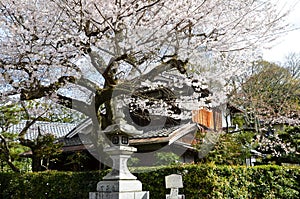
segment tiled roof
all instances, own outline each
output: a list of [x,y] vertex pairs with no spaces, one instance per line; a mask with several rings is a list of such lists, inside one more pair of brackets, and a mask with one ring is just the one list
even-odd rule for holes
[[[64,143],[64,146],[69,146],[82,145],[82,140],[81,142],[80,136],[75,136],[69,137],[65,136],[74,131],[78,128],[77,124],[64,123],[48,122],[36,121],[29,129],[25,137],[26,139],[30,139],[32,140],[37,138],[38,134],[38,127],[39,127],[42,135],[47,134],[51,134],[55,136],[59,140]],[[146,130],[145,129],[143,134],[136,135],[129,140],[151,139],[152,138],[167,138],[168,141],[174,132],[182,128],[184,129],[187,123],[167,128],[160,128],[152,127]],[[18,133],[26,126],[26,121],[22,121],[18,124],[13,126],[8,130],[11,132]],[[90,125],[91,125],[91,121],[85,121]]]
[[141,135],[133,136],[135,137],[130,138],[130,144],[133,145],[149,144],[156,143],[168,143],[169,145],[176,142],[183,137],[191,133],[195,133],[196,132],[198,128],[196,123],[186,123],[184,124],[178,125],[173,127],[165,128],[157,130],[150,131]]
[[[27,139],[33,140],[37,138],[38,134],[38,126],[40,129],[40,131],[42,135],[48,134],[52,134],[53,135],[57,138],[59,138],[63,137],[67,134],[73,129],[77,126],[77,124],[67,123],[48,122],[40,121],[36,121],[28,130],[25,136],[26,140]],[[16,133],[20,133],[23,128],[25,127],[26,123],[26,121],[21,121],[21,122],[17,124],[12,126],[9,128],[9,132]]]
[[78,137],[68,138],[61,138],[60,141],[61,142],[63,143],[64,147],[72,146],[83,145],[83,144],[79,136]]
[[[130,137],[130,143],[134,145],[136,145],[139,143],[148,143],[148,142],[152,143],[165,142],[169,142],[170,144],[176,141],[183,136],[191,132],[193,132],[197,129],[197,125],[194,123],[189,123],[187,124],[183,124],[168,128],[164,128],[157,130],[159,129],[149,131],[149,132],[138,135],[136,135],[132,137]],[[70,138],[66,136],[65,137],[60,139],[60,141],[64,143],[64,147],[76,146],[83,145],[82,137],[78,136],[75,136]],[[90,140],[88,139],[83,142],[86,144],[92,144]],[[81,136],[86,136],[83,134],[81,134]],[[155,141],[151,140],[154,139]]]
[[182,125],[175,126],[168,128],[164,128],[155,130],[151,130],[142,134],[138,135],[136,135],[129,139],[137,139],[146,138],[163,137],[167,137],[176,130],[184,126],[186,124],[182,124]]

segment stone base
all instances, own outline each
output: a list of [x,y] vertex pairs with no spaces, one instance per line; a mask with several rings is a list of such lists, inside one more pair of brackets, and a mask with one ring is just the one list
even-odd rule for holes
[[[178,198],[175,199],[185,199],[185,195],[178,195]],[[172,199],[168,193],[166,196],[166,199]],[[173,196],[173,198],[174,198],[174,197]]]
[[89,199],[149,199],[149,192],[147,191],[140,191],[138,192],[90,192],[89,195]]
[[142,183],[138,180],[111,180],[109,181],[102,181],[98,182],[97,187],[97,192],[138,192],[142,191]]
[[136,180],[106,180],[98,182],[97,187],[97,192],[90,192],[89,195],[89,199],[149,199],[149,192],[147,191],[142,191],[142,184],[140,181]]

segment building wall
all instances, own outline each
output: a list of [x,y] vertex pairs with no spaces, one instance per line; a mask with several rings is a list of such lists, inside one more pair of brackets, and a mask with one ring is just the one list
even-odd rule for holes
[[192,111],[192,121],[202,125],[206,127],[211,129],[218,130],[222,129],[222,112],[220,109],[214,108],[215,109],[200,108],[202,109]]

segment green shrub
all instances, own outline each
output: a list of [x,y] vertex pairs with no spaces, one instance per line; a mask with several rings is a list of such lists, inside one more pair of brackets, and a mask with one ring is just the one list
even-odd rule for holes
[[88,192],[94,191],[97,183],[107,172],[65,172],[47,171],[49,172],[29,173],[22,174],[8,173],[0,173],[0,198],[6,199],[13,198],[20,199],[18,198],[44,199],[48,198],[55,199],[63,199],[72,198],[77,199],[88,198]]
[[[187,199],[196,199],[203,198],[216,199],[237,198],[242,199],[255,198],[278,198],[291,199],[300,197],[300,167],[262,166],[249,167],[239,166],[217,166],[213,164],[197,164],[192,165],[179,165],[151,168],[136,168],[131,170],[143,184],[143,190],[150,191],[150,198],[154,199],[165,198],[165,194],[169,193],[170,190],[165,189],[165,176],[172,174],[181,174],[183,177],[184,188],[180,189],[180,193],[185,195]],[[14,198],[22,198],[41,199],[45,198],[58,199],[74,199],[88,198],[88,193],[96,190],[97,183],[109,171],[93,172],[65,172],[49,171],[47,172],[18,174],[12,173],[0,173],[0,198],[7,199]]]
[[157,152],[159,153],[155,153],[155,158],[156,160],[155,165],[173,165],[177,163],[178,161],[179,163],[180,158],[177,154],[170,152]]

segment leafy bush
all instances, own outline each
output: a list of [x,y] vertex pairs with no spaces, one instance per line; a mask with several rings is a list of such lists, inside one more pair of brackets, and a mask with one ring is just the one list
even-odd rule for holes
[[[138,178],[143,184],[143,190],[150,191],[150,197],[154,199],[159,198],[165,198],[165,194],[169,193],[170,190],[165,189],[165,176],[172,174],[181,174],[183,177],[184,188],[180,189],[180,194],[185,194],[186,198],[192,199],[207,198],[213,199],[236,198],[278,198],[291,199],[300,197],[300,167],[262,166],[251,167],[237,166],[217,166],[213,164],[197,164],[192,165],[176,165],[164,167],[148,168],[136,168],[132,170]],[[21,198],[44,199],[42,198],[61,199],[88,198],[88,193],[96,190],[96,185],[108,171],[94,172],[64,172],[48,171],[50,172],[28,173],[23,174],[7,173],[0,173],[0,198],[6,199],[13,198]]]
[[[221,133],[216,142],[214,146],[204,157],[199,160],[199,162],[204,163],[214,162],[215,164],[222,165],[241,165],[245,164],[245,159],[250,157],[251,141],[255,133],[251,132],[238,132],[236,133]],[[200,151],[202,150],[200,146]]]
[[0,199],[20,198],[45,199],[43,198],[59,199],[57,198],[63,199],[72,198],[77,199],[88,198],[88,192],[94,191],[97,183],[107,172],[65,172],[47,171],[49,172],[27,173],[23,174],[9,173],[0,173]]
[[177,163],[178,161],[179,163],[180,158],[177,154],[170,152],[157,152],[159,153],[155,153],[155,158],[156,160],[155,165],[173,165]]

